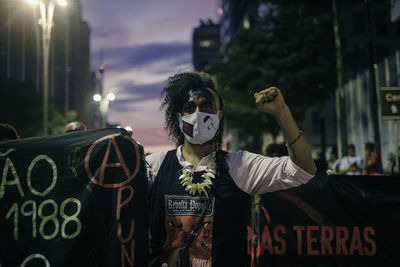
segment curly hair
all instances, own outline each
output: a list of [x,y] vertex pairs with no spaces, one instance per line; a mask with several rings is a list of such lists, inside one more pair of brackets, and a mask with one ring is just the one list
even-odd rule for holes
[[0,141],[4,140],[8,140],[19,139],[20,137],[15,128],[11,125],[7,123],[0,123]]
[[[202,72],[183,72],[174,75],[168,78],[166,86],[163,89],[161,93],[162,103],[162,108],[165,108],[165,127],[170,138],[175,142],[177,146],[183,144],[184,140],[184,136],[181,132],[179,126],[178,113],[182,113],[183,107],[187,100],[189,91],[194,90],[205,91],[211,95],[210,89],[212,91],[218,96],[220,104],[219,110],[223,110],[223,100],[216,90],[215,82],[209,74]],[[222,142],[223,128],[223,117],[219,123],[219,128],[212,142],[217,140],[217,147],[220,147]]]

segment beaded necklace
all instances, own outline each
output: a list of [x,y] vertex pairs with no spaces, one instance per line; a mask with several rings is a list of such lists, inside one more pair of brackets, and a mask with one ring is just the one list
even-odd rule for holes
[[203,181],[198,183],[193,183],[193,178],[194,171],[187,167],[186,167],[181,170],[181,174],[179,178],[181,184],[188,193],[194,196],[198,193],[200,195],[204,193],[205,196],[208,197],[208,194],[206,188],[210,188],[212,184],[212,180],[210,179],[215,179],[216,171],[216,165],[215,161],[212,161],[206,168],[205,170],[206,172],[200,176],[203,178]]

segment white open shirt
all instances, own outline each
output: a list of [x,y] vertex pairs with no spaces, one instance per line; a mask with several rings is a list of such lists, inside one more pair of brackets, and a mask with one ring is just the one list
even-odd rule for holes
[[[246,151],[238,151],[236,152],[228,152],[226,160],[229,168],[229,173],[237,186],[245,192],[252,195],[281,190],[302,185],[308,182],[313,176],[302,169],[293,162],[288,156],[271,158]],[[165,157],[167,152],[157,152],[146,156],[146,162],[150,165],[148,170],[150,182],[152,182],[157,175],[159,169]],[[192,164],[184,160],[181,150],[182,146],[178,146],[176,154],[179,162],[183,167],[187,167],[197,171],[203,171],[215,157],[215,152],[212,153],[202,158],[196,170]]]

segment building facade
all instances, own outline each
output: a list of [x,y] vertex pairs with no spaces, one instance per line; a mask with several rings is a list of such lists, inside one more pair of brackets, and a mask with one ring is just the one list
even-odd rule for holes
[[[49,78],[49,105],[56,108],[63,113],[69,110],[76,110],[78,114],[78,119],[91,127],[91,104],[92,90],[90,86],[90,62],[89,44],[90,30],[88,24],[82,20],[81,7],[79,0],[69,0],[66,7],[55,6],[54,19],[50,43]],[[0,79],[26,82],[33,85],[38,95],[43,95],[43,81],[42,28],[38,23],[40,16],[38,6],[31,5],[26,1],[0,1]]]
[[194,29],[193,36],[192,44],[193,52],[193,63],[194,69],[199,70],[203,70],[209,64],[216,59],[220,50],[220,29],[219,25],[214,24],[210,19],[207,23],[200,21],[201,25]]

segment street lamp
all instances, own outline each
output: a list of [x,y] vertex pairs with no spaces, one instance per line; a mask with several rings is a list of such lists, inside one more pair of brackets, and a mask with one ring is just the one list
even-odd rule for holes
[[100,107],[100,111],[102,119],[102,128],[105,128],[106,126],[108,109],[109,105],[109,102],[115,100],[115,94],[111,93],[108,93],[105,97],[99,94],[95,94],[93,97],[93,100],[97,102],[99,102]]
[[67,6],[67,0],[27,0],[32,4],[39,5],[40,13],[40,18],[38,22],[42,29],[42,36],[43,58],[43,125],[44,135],[48,135],[48,95],[49,87],[48,89],[49,63],[50,47],[51,33],[53,22],[54,9],[57,2],[61,6]]

